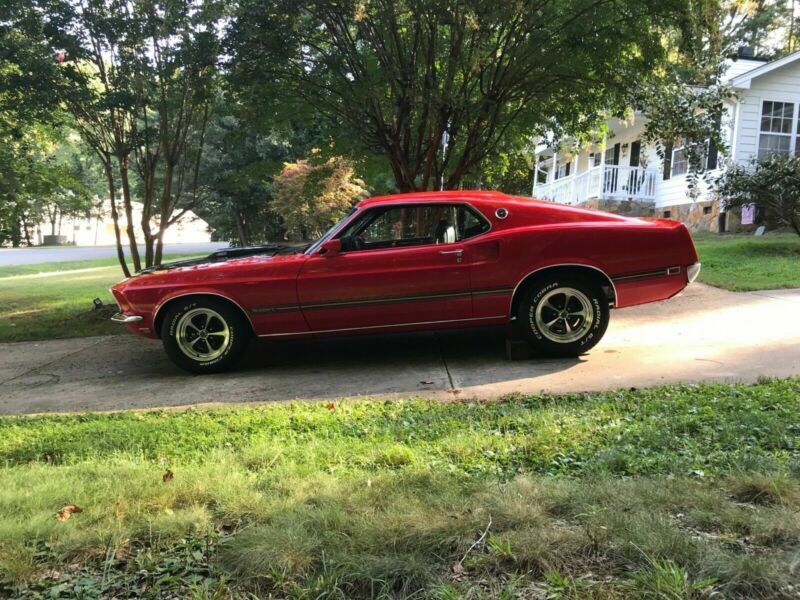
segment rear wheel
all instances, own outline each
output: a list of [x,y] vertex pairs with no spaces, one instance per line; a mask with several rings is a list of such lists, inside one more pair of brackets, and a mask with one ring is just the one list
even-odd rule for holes
[[165,317],[162,332],[162,340],[166,353],[175,364],[185,370],[195,373],[216,373],[228,370],[238,362],[245,350],[251,334],[249,326],[238,310],[223,301],[212,298],[201,297],[192,299],[180,300],[170,307]]
[[517,319],[533,350],[542,355],[563,357],[578,356],[595,346],[605,334],[610,318],[608,302],[602,289],[591,282],[584,281],[573,276],[561,277],[556,274],[535,282],[526,290],[518,308]]

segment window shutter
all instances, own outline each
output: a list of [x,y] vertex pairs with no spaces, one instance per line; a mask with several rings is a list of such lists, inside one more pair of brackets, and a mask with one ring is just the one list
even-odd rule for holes
[[570,162],[566,164],[565,171],[565,176],[569,176],[570,172],[571,162]]
[[641,143],[638,139],[631,144],[630,155],[630,161],[629,163],[631,167],[639,167],[640,163]]
[[709,146],[707,160],[706,169],[711,170],[716,169],[718,161],[718,151],[717,146],[713,142],[709,142]]
[[671,159],[673,148],[673,142],[669,142],[664,144],[664,150],[663,173],[663,180],[666,180],[670,179],[671,173]]
[[621,145],[622,144],[618,143],[614,145],[613,162],[614,165],[619,165],[620,163],[620,149]]

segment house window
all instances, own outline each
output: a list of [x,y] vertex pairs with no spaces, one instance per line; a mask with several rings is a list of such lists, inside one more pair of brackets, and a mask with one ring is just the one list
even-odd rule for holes
[[688,170],[688,155],[685,143],[684,145],[673,149],[671,160],[671,176],[675,176],[685,174]]
[[612,147],[605,150],[605,165],[616,165],[615,156],[615,149],[616,148]]
[[666,210],[664,211],[663,212],[663,218],[667,219],[671,218],[671,212],[670,210]]
[[710,206],[707,206],[703,207],[703,214],[706,215],[710,215],[712,211],[712,207]]
[[693,147],[703,154],[700,157],[700,168],[703,172],[708,168],[715,169],[717,165],[716,147],[712,147],[710,141],[706,141],[702,143],[688,146],[684,140],[683,145],[675,148],[672,151],[670,164],[671,166],[671,176],[682,175],[688,172],[689,162],[689,153],[688,148]]
[[569,175],[570,171],[570,163],[566,163],[564,164],[558,165],[556,175],[556,179],[560,179]]
[[771,154],[788,155],[792,149],[792,126],[794,119],[794,104],[785,102],[764,101],[762,105],[762,111],[758,151],[758,159],[763,158]]

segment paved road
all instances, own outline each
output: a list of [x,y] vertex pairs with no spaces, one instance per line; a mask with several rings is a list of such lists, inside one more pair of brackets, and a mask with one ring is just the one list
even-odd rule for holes
[[696,284],[671,301],[612,312],[612,323],[604,340],[586,356],[568,360],[505,360],[503,333],[495,330],[255,344],[240,371],[223,375],[191,376],[177,370],[165,359],[159,343],[126,335],[0,345],[0,414],[102,410],[373,396],[390,398],[416,395],[440,399],[469,398],[495,398],[511,393],[595,391],[623,387],[641,387],[671,382],[734,381],[753,382],[761,375],[785,377],[800,373],[800,290],[736,294]]
[[[58,262],[116,257],[116,248],[112,246],[88,246],[86,247],[41,247],[12,249],[6,248],[0,248],[0,266],[32,264],[38,264],[50,262]],[[165,244],[165,254],[196,254],[209,253],[221,248],[226,248],[229,244],[225,242],[212,242],[208,243]],[[143,246],[139,251],[144,254]]]

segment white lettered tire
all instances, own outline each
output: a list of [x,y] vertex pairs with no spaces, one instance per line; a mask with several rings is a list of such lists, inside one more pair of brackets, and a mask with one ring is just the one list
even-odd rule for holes
[[534,352],[540,355],[558,357],[574,357],[586,352],[596,345],[602,338],[608,326],[610,315],[608,301],[602,289],[591,281],[582,280],[573,275],[564,277],[554,274],[536,281],[527,287],[518,308],[517,319],[519,325]]
[[250,326],[239,310],[222,300],[206,296],[182,298],[168,307],[161,330],[162,343],[169,358],[180,368],[193,373],[218,373],[228,370],[237,364],[244,352],[251,336]]

